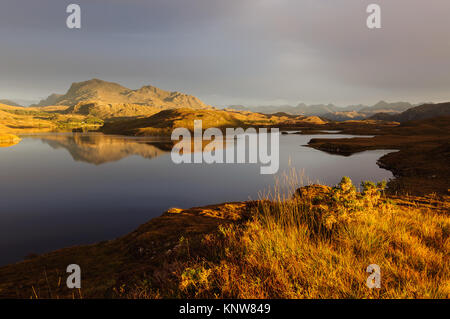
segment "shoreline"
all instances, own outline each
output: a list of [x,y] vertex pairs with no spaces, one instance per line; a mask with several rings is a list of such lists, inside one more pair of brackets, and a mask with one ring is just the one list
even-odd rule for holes
[[[110,276],[116,280],[128,272],[126,268],[145,268],[149,270],[154,270],[162,266],[165,257],[170,254],[179,243],[179,238],[200,236],[216,229],[221,224],[226,224],[248,217],[249,209],[254,206],[254,202],[232,202],[185,209],[172,208],[142,224],[129,233],[117,238],[86,245],[77,245],[63,248],[42,254],[29,256],[29,258],[15,263],[0,266],[0,299],[7,298],[30,298],[32,294],[32,288],[40,284],[46,284],[47,279],[43,282],[45,272],[49,271],[48,275],[53,286],[57,282],[60,275],[64,275],[66,266],[77,261],[82,268],[89,269],[84,275],[93,293],[97,295],[98,291],[94,286],[99,286],[102,291],[101,297],[111,297],[113,292],[109,286],[107,290],[102,288],[103,281]],[[27,287],[27,292],[23,295],[17,296],[17,286],[22,287]],[[69,292],[68,288],[61,287],[65,292]]]
[[314,138],[309,141],[308,146],[332,154],[347,156],[360,152],[370,150],[394,150],[379,159],[377,163],[381,168],[387,169],[393,173],[394,179],[388,183],[388,191],[392,194],[405,194],[422,195],[434,193],[444,196],[449,194],[450,169],[448,163],[450,156],[450,135],[448,131],[448,122],[450,118],[446,117],[429,120],[419,121],[413,125],[403,125],[381,132],[372,131],[375,136],[370,138],[364,137],[331,139],[321,138]]
[[[0,267],[0,298],[30,298],[32,289],[38,289],[39,296],[53,297],[49,293],[49,285],[54,286],[65,273],[65,266],[76,262],[85,270],[83,277],[88,283],[83,293],[85,297],[117,297],[115,289],[119,283],[138,280],[142,274],[154,272],[164,268],[169,258],[177,251],[181,238],[188,238],[194,242],[215,231],[222,225],[229,225],[242,222],[251,217],[250,213],[257,202],[245,202],[225,203],[187,209],[171,209],[141,225],[134,231],[118,238],[87,245],[81,245],[59,249],[45,254],[29,256],[28,259]],[[393,172],[395,178],[389,182],[387,199],[391,199],[400,207],[420,207],[433,211],[444,205],[448,208],[448,194],[446,194],[448,167],[446,160],[448,135],[437,134],[435,130],[431,132],[417,130],[415,126],[411,128],[398,126],[376,135],[376,128],[360,130],[365,135],[375,135],[371,138],[363,137],[334,139],[314,138],[309,141],[308,146],[326,152],[347,156],[361,151],[392,148],[396,149],[380,158],[376,164]],[[62,297],[70,297],[71,290],[54,287]],[[414,197],[409,194],[420,195],[429,194],[434,192],[442,198],[433,195]],[[311,134],[311,130],[305,130],[300,134]],[[427,183],[429,173],[434,177]],[[338,134],[350,134],[347,130]]]
[[[65,287],[66,266],[75,263],[81,266],[83,277],[82,295],[74,298],[130,298],[130,295],[121,295],[119,288],[126,284],[133,294],[133,285],[142,282],[149,275],[164,272],[170,262],[177,263],[176,259],[184,254],[184,241],[189,244],[191,251],[188,255],[196,255],[204,240],[224,228],[243,225],[252,220],[256,207],[265,201],[246,201],[217,204],[186,209],[172,208],[166,211],[160,216],[151,219],[124,236],[87,245],[81,245],[64,248],[40,255],[31,256],[26,260],[0,267],[0,298],[73,298],[74,291]],[[411,214],[411,210],[421,212],[427,211],[436,214],[449,214],[449,204],[432,197],[389,196],[384,199],[400,209],[405,210],[405,214]],[[297,196],[314,196],[330,191],[330,187],[318,185],[297,188]],[[160,298],[152,295],[145,298]],[[63,285],[57,284],[63,280]],[[319,201],[318,208],[322,205]]]

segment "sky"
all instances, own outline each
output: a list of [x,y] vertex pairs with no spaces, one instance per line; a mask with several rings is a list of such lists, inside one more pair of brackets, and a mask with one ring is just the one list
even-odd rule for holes
[[[150,84],[166,90],[189,93],[212,105],[265,105],[331,103],[344,106],[354,104],[373,104],[378,101],[441,102],[450,100],[450,1],[446,0],[155,0],[32,0],[0,0],[0,99],[12,99],[24,103],[38,100],[52,93],[65,93],[72,83],[95,78],[116,82],[133,89]],[[66,8],[71,2],[81,6],[81,29],[68,29]],[[368,29],[366,8],[371,2],[381,6],[381,29]]]

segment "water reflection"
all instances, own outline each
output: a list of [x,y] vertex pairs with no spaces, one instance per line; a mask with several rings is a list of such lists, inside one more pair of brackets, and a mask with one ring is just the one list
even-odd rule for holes
[[38,139],[55,149],[59,149],[63,148],[67,150],[75,161],[84,162],[97,165],[119,161],[127,157],[134,155],[140,156],[147,159],[152,159],[162,155],[170,151],[172,147],[171,141],[157,140],[149,138],[141,138],[139,139],[120,136],[106,135],[99,133],[70,133],[70,134],[28,135],[24,135],[23,138]]
[[17,144],[22,140],[16,136],[8,134],[0,134],[0,148],[4,148],[13,146]]
[[20,141],[21,140],[17,140],[13,141],[0,141],[0,148],[5,148],[13,146],[19,143]]
[[[234,201],[257,199],[259,192],[274,184],[274,175],[260,175],[260,164],[174,164],[170,155],[172,145],[171,140],[76,133],[23,135],[19,145],[0,149],[0,245],[0,265],[17,261],[31,253],[40,253],[64,247],[111,239],[127,233],[171,207],[181,207],[185,208]],[[303,135],[290,134],[280,136],[280,175],[291,167],[304,172],[306,179],[332,185],[338,183],[343,176],[349,176],[357,185],[364,180],[378,181],[391,178],[392,173],[377,166],[376,161],[389,151],[380,150],[363,152],[347,157],[329,154],[305,146],[311,138],[344,138],[353,136],[333,134],[315,135]]]

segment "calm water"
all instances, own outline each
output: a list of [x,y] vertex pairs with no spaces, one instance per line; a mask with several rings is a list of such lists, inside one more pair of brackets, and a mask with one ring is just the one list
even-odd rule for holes
[[[126,234],[150,219],[160,215],[170,207],[186,208],[209,204],[258,198],[258,192],[274,183],[274,175],[260,175],[260,164],[173,164],[169,152],[171,146],[163,142],[153,142],[145,139],[105,136],[97,134],[48,134],[23,136],[23,140],[15,146],[0,149],[0,265],[18,261],[28,254],[45,252],[64,247],[110,239]],[[365,179],[379,180],[392,178],[392,173],[376,166],[376,160],[389,151],[368,151],[348,157],[332,155],[303,146],[312,138],[328,137],[326,138],[349,137],[345,135],[292,135],[280,135],[280,172],[285,171],[291,166],[303,171],[311,180],[333,185],[339,182],[342,176],[349,176],[356,184]]]

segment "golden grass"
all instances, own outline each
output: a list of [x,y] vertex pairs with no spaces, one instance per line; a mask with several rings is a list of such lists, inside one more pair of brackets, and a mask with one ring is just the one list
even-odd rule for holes
[[14,107],[0,104],[0,133],[10,133],[15,134],[35,132],[44,132],[60,130],[71,130],[74,128],[90,127],[97,128],[104,123],[100,120],[92,117],[75,114],[63,114],[64,109],[60,107],[32,108]]
[[[286,184],[265,195],[255,208],[252,217],[242,222],[221,226],[218,231],[208,234],[198,243],[191,243],[182,238],[176,250],[178,258],[169,262],[164,269],[147,282],[138,284],[132,289],[121,294],[133,298],[183,297],[188,298],[448,298],[450,294],[449,267],[448,257],[450,224],[448,206],[425,209],[412,206],[400,206],[383,195],[384,184],[364,183],[362,192],[358,192],[347,177],[337,187],[315,186],[300,189],[292,196],[296,178],[289,177]],[[365,285],[369,274],[365,270],[370,263],[381,266],[381,288],[370,289]]]

